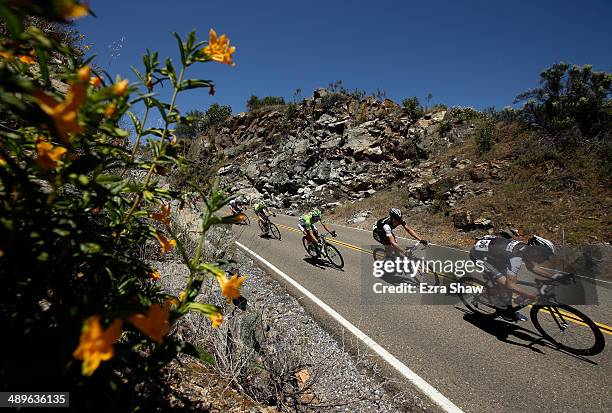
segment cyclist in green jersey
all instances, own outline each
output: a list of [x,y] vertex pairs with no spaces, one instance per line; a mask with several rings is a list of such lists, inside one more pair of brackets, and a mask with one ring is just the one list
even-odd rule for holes
[[321,222],[326,231],[328,231],[333,237],[337,236],[336,232],[331,230],[324,221],[320,210],[316,208],[309,213],[302,215],[299,219],[299,227],[310,243],[313,243],[318,246],[318,231],[315,225],[313,225],[317,222]]
[[264,202],[260,201],[259,201],[254,204],[253,205],[253,209],[257,216],[260,221],[267,222],[269,214],[275,216],[275,214],[271,213],[267,206]]

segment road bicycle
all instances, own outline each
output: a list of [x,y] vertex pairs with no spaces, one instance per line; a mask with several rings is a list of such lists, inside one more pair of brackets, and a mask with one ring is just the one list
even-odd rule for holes
[[[534,287],[541,291],[542,287],[548,290],[544,296],[540,296],[536,302],[531,305],[530,318],[535,327],[540,334],[559,348],[577,355],[591,356],[600,353],[605,348],[605,340],[602,332],[595,322],[582,312],[570,306],[558,302],[554,294],[554,287],[562,284],[556,280],[544,279],[533,282],[519,281],[518,284]],[[487,282],[471,277],[463,277],[458,280],[462,286],[482,287],[478,288],[466,289],[472,292],[460,290],[459,297],[465,306],[474,313],[493,318],[500,317],[510,319],[510,310],[501,307],[508,296],[504,299],[503,295],[510,292],[500,292],[499,287],[494,285],[493,279]],[[521,304],[513,307],[511,311],[517,311],[529,305],[526,301]],[[568,275],[566,280],[572,280],[574,276]]]
[[[258,220],[259,226],[263,234],[266,235],[270,234],[275,238],[278,240],[281,240],[281,234],[277,226],[272,222],[268,216],[266,216],[265,220],[260,219]],[[273,216],[277,216],[274,213]]]
[[325,235],[321,234],[317,235],[318,242],[318,246],[308,240],[305,235],[302,239],[304,248],[310,257],[316,258],[320,258],[321,255],[325,256],[334,267],[341,269],[344,267],[344,260],[338,249],[333,245],[328,242]]
[[[409,277],[408,281],[415,284],[439,285],[439,275],[435,272],[424,272],[420,267],[414,275]],[[394,260],[397,258],[404,258],[394,249],[389,252],[383,247],[378,247],[373,250],[373,260],[378,261]],[[414,265],[419,265],[421,258],[417,257],[415,254],[419,246],[424,244],[417,243],[413,246],[404,248],[404,256]],[[433,279],[433,283],[429,283],[431,276]],[[424,246],[424,248],[429,248],[429,246]]]
[[237,208],[237,211],[235,215],[242,214],[242,218],[238,224],[241,225],[250,225],[250,220],[248,216],[245,211],[247,209],[243,208]]

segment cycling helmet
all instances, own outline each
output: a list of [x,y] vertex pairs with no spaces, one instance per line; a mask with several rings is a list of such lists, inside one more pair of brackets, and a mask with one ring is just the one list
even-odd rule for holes
[[391,208],[389,211],[389,216],[393,218],[402,218],[402,211],[396,208]]
[[321,211],[317,208],[316,208],[312,210],[312,214],[310,215],[320,217],[322,215]]
[[548,255],[553,255],[555,252],[555,248],[554,244],[550,241],[544,238],[540,237],[536,235],[533,235],[528,241],[528,245],[541,247],[543,251],[547,251]]

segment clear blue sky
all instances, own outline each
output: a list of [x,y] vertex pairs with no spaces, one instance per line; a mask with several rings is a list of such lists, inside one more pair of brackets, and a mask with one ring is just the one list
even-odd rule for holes
[[[422,101],[429,92],[433,94],[433,102],[482,108],[489,106],[500,108],[511,103],[517,94],[537,84],[541,70],[558,61],[593,65],[596,70],[610,71],[612,67],[612,0],[560,1],[481,0],[393,1],[386,0],[368,1],[282,1],[130,0],[116,1],[90,0],[90,6],[98,16],[79,20],[77,25],[98,54],[97,63],[114,74],[120,73],[132,80],[131,65],[141,67],[140,56],[146,47],[160,51],[161,56],[175,57],[176,46],[172,31],[184,34],[195,28],[201,38],[207,38],[210,27],[228,36],[237,49],[234,58],[236,67],[210,63],[196,66],[192,76],[215,80],[217,96],[209,97],[205,90],[188,92],[179,101],[180,110],[205,109],[213,102],[231,105],[234,113],[244,110],[246,100],[251,94],[291,97],[296,88],[301,88],[303,97],[339,78],[348,89],[360,88],[369,93],[379,88],[386,91],[388,97],[398,102],[405,97],[417,95]],[[112,44],[119,44],[122,37],[123,41],[119,56],[111,57]]]

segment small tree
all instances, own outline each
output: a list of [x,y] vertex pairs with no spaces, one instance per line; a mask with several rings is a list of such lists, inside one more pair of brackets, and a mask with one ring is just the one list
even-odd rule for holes
[[407,109],[412,119],[417,119],[423,116],[424,111],[422,107],[419,102],[419,99],[415,96],[411,98],[404,98],[402,101],[402,106]]
[[612,73],[593,71],[591,65],[580,66],[563,63],[558,63],[540,73],[540,83],[541,87],[529,90],[517,96],[514,103],[524,102],[524,119],[528,124],[542,128],[550,132],[565,130],[577,126],[582,134],[587,137],[601,137],[609,132],[612,122],[612,106],[609,99],[612,94]]

